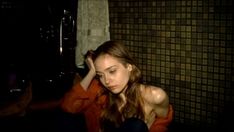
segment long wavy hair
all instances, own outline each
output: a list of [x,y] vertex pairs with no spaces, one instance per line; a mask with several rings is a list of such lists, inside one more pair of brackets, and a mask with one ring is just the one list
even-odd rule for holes
[[108,99],[105,108],[102,113],[100,120],[101,128],[102,131],[105,132],[113,131],[113,128],[115,128],[119,127],[122,122],[126,119],[131,117],[135,117],[144,120],[144,115],[143,106],[142,108],[143,103],[141,94],[140,89],[140,84],[142,80],[141,73],[135,62],[129,53],[127,49],[121,42],[117,41],[107,41],[97,48],[94,52],[93,60],[95,61],[95,59],[101,55],[105,55],[106,54],[110,55],[115,58],[126,67],[127,67],[127,63],[128,64],[132,65],[132,69],[125,93],[126,99],[126,103],[124,107],[123,107],[121,111],[119,111],[117,103],[119,99],[119,98],[118,94],[113,94],[106,89],[104,88],[103,94],[107,94]]

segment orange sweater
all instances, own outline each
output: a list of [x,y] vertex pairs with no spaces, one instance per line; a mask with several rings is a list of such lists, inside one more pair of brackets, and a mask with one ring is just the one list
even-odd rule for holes
[[[90,85],[87,91],[84,90],[80,84],[81,83],[76,83],[71,90],[67,92],[62,100],[61,104],[61,108],[66,112],[73,113],[84,113],[86,121],[88,132],[99,132],[99,119],[103,106],[105,103],[106,98],[105,96],[99,97],[98,101],[96,98],[97,94],[101,90],[101,86],[97,80],[93,80]],[[170,106],[167,118],[157,118],[150,128],[150,132],[163,132],[167,131],[167,127],[171,122],[173,118],[173,110],[171,104]]]

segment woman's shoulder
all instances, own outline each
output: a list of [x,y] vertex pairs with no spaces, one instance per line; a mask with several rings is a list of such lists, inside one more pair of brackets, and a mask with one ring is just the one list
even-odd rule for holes
[[160,88],[162,87],[158,87],[151,85],[142,85],[141,88],[143,98],[149,103],[156,104],[161,104],[168,100],[168,96],[164,89]]

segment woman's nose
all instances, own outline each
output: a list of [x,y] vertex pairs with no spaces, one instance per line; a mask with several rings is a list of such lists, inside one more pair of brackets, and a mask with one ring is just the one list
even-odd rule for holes
[[105,84],[108,85],[109,85],[110,81],[110,77],[106,75],[105,76]]

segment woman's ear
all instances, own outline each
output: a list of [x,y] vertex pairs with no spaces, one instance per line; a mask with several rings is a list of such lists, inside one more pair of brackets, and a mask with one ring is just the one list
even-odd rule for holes
[[127,64],[127,69],[130,71],[132,71],[132,65],[131,64]]

